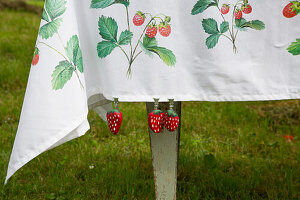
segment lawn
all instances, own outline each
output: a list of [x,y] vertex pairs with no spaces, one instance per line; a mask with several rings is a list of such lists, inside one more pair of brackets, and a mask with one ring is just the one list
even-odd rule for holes
[[[300,136],[300,101],[291,101],[218,103],[196,102],[184,102],[182,106],[182,127],[178,173],[178,199],[300,199],[300,156],[299,152]],[[9,181],[5,187],[0,187],[0,199],[4,200],[73,199],[83,200],[88,199],[136,199],[141,200],[154,199],[154,185],[148,134],[146,108],[145,103],[121,103],[120,107],[125,117],[119,137],[111,135],[107,126],[94,112],[90,111],[89,118],[91,129],[82,137],[67,143],[41,155],[19,170]],[[33,13],[23,11],[1,10],[0,15],[0,183],[4,182],[7,167],[19,119],[36,38],[41,16]],[[284,141],[284,135],[294,135],[294,141]],[[213,162],[206,162],[209,154],[213,156]]]

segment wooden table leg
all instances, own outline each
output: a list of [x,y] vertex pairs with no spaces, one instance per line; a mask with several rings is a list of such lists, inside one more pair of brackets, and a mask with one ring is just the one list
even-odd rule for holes
[[[170,132],[165,129],[165,127],[161,133],[156,134],[149,128],[150,145],[151,149],[153,170],[154,171],[155,191],[156,200],[176,200],[177,169],[179,151],[180,131],[180,124],[178,128],[175,132]],[[178,114],[181,122],[181,102],[174,102],[174,106],[173,110]],[[165,111],[169,109],[169,103],[159,103],[159,109],[165,112]],[[147,103],[147,112],[148,114],[153,111],[154,107],[154,103]]]

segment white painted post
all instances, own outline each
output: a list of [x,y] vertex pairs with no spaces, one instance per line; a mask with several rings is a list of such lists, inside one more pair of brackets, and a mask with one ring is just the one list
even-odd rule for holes
[[[165,127],[161,133],[156,134],[149,128],[150,145],[152,157],[152,162],[154,174],[155,188],[155,192],[156,200],[176,200],[177,169],[179,150],[180,133],[181,115],[181,102],[174,102],[174,106],[173,110],[177,113],[180,119],[180,123],[178,129],[173,132],[169,132]],[[158,108],[164,112],[169,109],[169,103],[160,103]],[[148,114],[153,111],[154,107],[154,103],[147,103],[147,112]]]

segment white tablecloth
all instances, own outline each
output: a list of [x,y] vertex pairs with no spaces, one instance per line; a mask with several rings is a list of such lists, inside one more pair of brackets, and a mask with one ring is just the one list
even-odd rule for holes
[[[125,102],[150,101],[156,96],[162,101],[173,98],[177,101],[239,101],[262,100],[299,99],[300,95],[300,51],[300,15],[290,18],[284,17],[282,10],[290,2],[269,0],[260,1],[248,0],[253,10],[249,15],[239,11],[244,1],[232,0],[190,0],[186,1],[178,0],[96,0],[46,0],[35,52],[39,57],[31,69],[18,130],[8,168],[7,179],[26,163],[44,151],[84,134],[90,128],[87,119],[88,108],[96,109],[102,117],[110,106],[109,101],[116,97]],[[224,3],[230,4],[228,14],[222,14],[220,9]],[[133,19],[137,12],[140,11],[138,16]],[[153,25],[148,30],[146,25]],[[136,26],[139,22],[143,25]]]

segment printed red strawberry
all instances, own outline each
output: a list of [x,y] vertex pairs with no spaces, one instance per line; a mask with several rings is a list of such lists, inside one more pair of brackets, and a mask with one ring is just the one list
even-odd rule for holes
[[168,23],[164,22],[162,23],[160,23],[159,26],[159,33],[164,37],[168,37],[171,33],[171,27]]
[[144,24],[145,20],[146,17],[145,17],[144,13],[140,12],[142,11],[138,11],[133,18],[133,22],[135,26],[140,26]]
[[234,14],[236,20],[237,18],[238,20],[242,18],[242,11],[239,9],[237,9]]
[[167,111],[164,116],[165,116],[164,119],[164,125],[167,129],[168,131],[172,132],[176,130],[178,128],[179,124],[179,119],[178,115],[174,112],[175,111],[171,109]]
[[151,24],[153,25],[149,25],[147,28],[146,33],[149,38],[154,38],[157,34],[157,28],[155,24]]
[[107,121],[111,132],[116,135],[119,131],[121,126],[122,120],[122,114],[118,109],[114,109],[108,112],[107,113]]
[[223,14],[227,14],[229,12],[230,8],[228,4],[223,4],[221,10],[222,15]]
[[39,50],[36,46],[34,52],[34,53],[32,61],[32,65],[34,66],[38,64],[39,60]]
[[299,15],[300,9],[300,2],[294,1],[292,1],[292,2],[285,6],[285,8],[283,10],[283,15],[287,18],[292,18],[296,16],[298,13]]
[[242,11],[246,14],[250,14],[252,12],[252,8],[250,4],[244,4],[241,9],[242,9]]
[[157,109],[153,110],[150,114],[149,112],[148,119],[148,124],[151,130],[155,133],[160,133],[163,127],[164,113],[160,110]]

